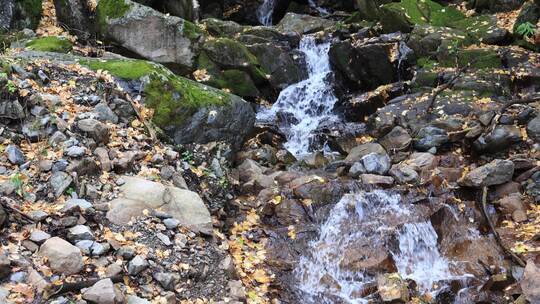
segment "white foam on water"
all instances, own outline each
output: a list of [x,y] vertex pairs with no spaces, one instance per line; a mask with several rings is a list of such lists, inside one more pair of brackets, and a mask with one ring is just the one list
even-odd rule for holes
[[277,112],[292,117],[288,122],[280,123],[280,128],[287,138],[285,148],[295,155],[300,156],[309,153],[309,149],[313,136],[312,132],[317,129],[321,121],[335,118],[332,112],[337,99],[330,84],[327,83],[327,78],[332,72],[328,53],[330,48],[330,43],[317,44],[314,36],[303,36],[298,49],[305,54],[309,74],[308,79],[292,85],[284,89],[280,94],[277,100],[270,109],[264,110],[258,113],[257,118],[262,121],[272,121],[276,119]]
[[440,253],[437,246],[437,235],[433,227],[430,222],[423,222],[419,223],[411,223],[405,224],[399,236],[399,248],[400,252],[394,255],[394,259],[399,272],[402,277],[414,280],[417,284],[420,291],[427,292],[434,290],[434,283],[447,279],[451,277],[448,262]]
[[272,26],[273,21],[272,18],[275,6],[275,0],[264,0],[264,1],[259,7],[257,11],[257,16],[260,23],[265,26]]
[[[358,295],[376,279],[361,271],[354,272],[339,266],[341,261],[348,247],[355,244],[363,244],[367,241],[369,246],[375,249],[385,244],[383,240],[390,234],[396,234],[395,230],[389,226],[389,221],[396,223],[415,219],[414,214],[400,203],[400,196],[380,190],[345,195],[331,210],[326,220],[319,228],[319,237],[309,243],[309,252],[301,257],[294,273],[298,281],[298,289],[306,299],[306,303],[348,303],[353,304],[366,303],[370,300]],[[399,251],[394,256],[398,271],[402,277],[414,279],[422,291],[433,291],[433,283],[452,277],[449,270],[447,261],[442,257],[437,248],[437,235],[429,222],[405,224],[398,233],[399,245]]]

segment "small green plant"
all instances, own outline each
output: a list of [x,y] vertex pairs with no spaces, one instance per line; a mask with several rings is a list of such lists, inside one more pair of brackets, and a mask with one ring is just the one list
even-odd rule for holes
[[181,154],[182,158],[182,160],[190,164],[192,164],[194,160],[194,157],[192,152],[186,150]]
[[70,195],[68,196],[73,196],[74,192],[75,194],[75,189],[72,187],[68,187],[70,188],[66,189],[66,194]]
[[535,34],[536,30],[536,26],[533,24],[529,22],[526,22],[521,24],[517,27],[516,32],[520,35],[526,38],[529,38]]
[[220,178],[218,183],[221,187],[226,189],[230,187],[229,181],[227,177],[224,176]]
[[24,183],[21,174],[18,172],[11,177],[11,181],[13,184],[15,188],[15,192],[21,197],[24,197]]
[[8,93],[13,94],[17,91],[17,87],[13,81],[9,80],[8,81],[5,87],[7,89]]

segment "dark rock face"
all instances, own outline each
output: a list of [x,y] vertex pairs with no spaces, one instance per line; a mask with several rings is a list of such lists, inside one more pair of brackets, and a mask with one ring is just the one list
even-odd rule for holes
[[519,128],[515,126],[503,125],[498,125],[488,134],[482,134],[474,143],[474,148],[479,152],[484,152],[493,153],[497,152],[502,151],[508,148],[512,145],[521,142],[521,133]]
[[469,7],[473,8],[481,12],[485,11],[488,12],[500,12],[513,10],[521,6],[526,0],[468,0],[467,2]]
[[223,107],[213,106],[202,108],[192,115],[190,119],[182,126],[165,128],[172,136],[177,143],[183,144],[195,142],[202,143],[207,143],[213,141],[223,141],[230,142],[234,147],[238,148],[243,142],[245,138],[251,131],[255,121],[255,114],[251,106],[243,100],[237,97],[233,97],[228,105]]
[[527,132],[528,136],[537,142],[540,143],[540,116],[538,116],[530,121],[527,126]]
[[0,30],[21,30],[25,28],[36,29],[41,18],[42,6],[42,1],[40,0],[35,1],[23,0],[3,0],[0,4]]
[[373,89],[380,85],[392,83],[397,77],[397,66],[392,62],[391,53],[397,44],[387,43],[363,44],[346,40],[339,42],[333,44],[330,50],[330,58],[331,62],[334,66],[353,87],[368,89]]
[[92,14],[86,0],[55,0],[54,2],[57,18],[60,24],[69,30],[73,35],[77,35],[78,39],[86,40],[95,36],[96,32],[94,15]]

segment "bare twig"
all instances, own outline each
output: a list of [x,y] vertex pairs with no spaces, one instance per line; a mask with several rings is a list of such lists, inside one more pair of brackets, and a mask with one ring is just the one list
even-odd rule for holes
[[482,213],[490,228],[490,229],[494,236],[498,244],[502,249],[505,254],[511,257],[514,262],[523,267],[526,266],[525,262],[515,253],[505,247],[500,236],[496,230],[494,225],[492,221],[487,212],[487,196],[488,188],[484,187],[483,189],[481,207]]
[[433,92],[433,94],[429,101],[428,106],[426,110],[428,113],[432,109],[435,103],[437,97],[444,91],[453,87],[458,79],[469,68],[471,64],[462,67],[457,70],[456,74],[447,82],[437,87]]
[[3,207],[8,209],[18,214],[25,220],[31,223],[35,223],[35,221],[27,215],[21,211],[16,207],[14,201],[6,197],[2,197],[1,199],[0,197],[0,205],[4,206]]

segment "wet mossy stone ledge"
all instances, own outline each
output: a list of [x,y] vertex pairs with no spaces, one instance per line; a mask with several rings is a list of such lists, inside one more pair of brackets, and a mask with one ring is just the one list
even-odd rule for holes
[[164,14],[151,8],[129,0],[100,0],[96,8],[99,32],[105,40],[149,60],[163,64],[183,73],[194,70],[196,58],[198,54],[199,44],[206,34],[197,25],[181,18]]
[[100,60],[92,59],[79,62],[94,70],[106,70],[113,76],[125,80],[140,80],[143,84],[143,95],[145,105],[154,110],[153,122],[178,144],[195,143],[206,143],[214,141],[222,141],[230,143],[232,147],[236,149],[240,147],[244,139],[252,130],[255,120],[255,115],[251,105],[238,96],[226,92],[174,74],[164,66],[143,60],[128,60],[120,59]]
[[49,52],[63,53],[67,53],[72,50],[73,45],[69,40],[63,37],[55,36],[49,36],[47,37],[36,38],[29,41],[25,44],[25,47],[30,50],[36,51]]
[[410,32],[414,25],[421,24],[429,24],[435,26],[451,26],[451,23],[466,18],[466,16],[458,10],[450,6],[444,6],[436,2],[428,0],[401,0],[401,2],[393,2],[382,5],[379,11],[381,23],[385,32],[394,32],[398,31],[405,32]]

